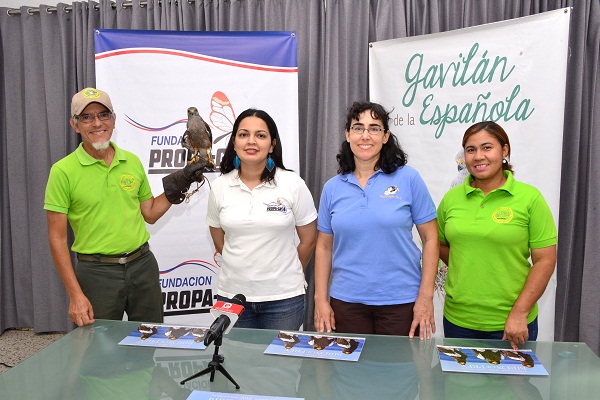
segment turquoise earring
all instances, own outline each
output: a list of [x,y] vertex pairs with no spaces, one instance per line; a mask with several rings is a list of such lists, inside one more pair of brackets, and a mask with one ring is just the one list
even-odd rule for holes
[[233,165],[235,169],[239,169],[240,165],[240,160],[238,156],[236,154],[235,158],[234,156]]
[[271,172],[272,172],[275,167],[275,164],[273,160],[270,155],[269,156],[266,163],[266,167],[270,173]]

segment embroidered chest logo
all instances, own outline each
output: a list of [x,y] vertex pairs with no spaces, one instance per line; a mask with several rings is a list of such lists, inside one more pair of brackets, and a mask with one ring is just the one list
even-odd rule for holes
[[122,176],[120,182],[121,187],[126,190],[129,191],[133,190],[135,188],[136,182],[134,177],[130,175],[126,174]]
[[391,185],[393,186],[389,186],[385,191],[383,195],[380,195],[380,198],[400,198],[399,194],[398,196],[399,189],[397,186]]
[[264,203],[262,203],[266,205],[266,211],[269,212],[278,212],[284,215],[289,213],[290,211],[289,209],[283,202],[279,197],[276,202]]
[[513,210],[508,207],[500,207],[500,208],[494,211],[492,215],[492,218],[495,222],[504,224],[510,222],[513,218]]

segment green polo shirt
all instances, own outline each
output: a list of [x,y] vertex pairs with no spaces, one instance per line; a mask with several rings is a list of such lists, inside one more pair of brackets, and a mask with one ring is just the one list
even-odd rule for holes
[[[502,187],[484,195],[481,190],[471,187],[472,177],[468,177],[463,185],[457,186],[446,193],[438,208],[438,224],[440,241],[450,245],[448,272],[445,287],[446,292],[444,315],[453,324],[466,328],[483,331],[502,331],[509,312],[523,288],[531,267],[529,260],[531,249],[548,247],[557,244],[557,232],[552,214],[540,191],[530,185],[516,181],[510,171],[504,171],[507,181]],[[538,312],[536,303],[528,317],[528,323],[534,320]]]
[[111,141],[111,145],[115,150],[115,155],[110,167],[104,161],[93,158],[84,150],[82,144],[72,153],[55,163],[51,169],[45,193],[44,209],[66,214],[74,233],[75,240],[71,249],[75,252],[86,254],[119,254],[137,249],[150,238],[140,208],[140,203],[153,197],[145,171],[138,157],[127,151],[120,149]]

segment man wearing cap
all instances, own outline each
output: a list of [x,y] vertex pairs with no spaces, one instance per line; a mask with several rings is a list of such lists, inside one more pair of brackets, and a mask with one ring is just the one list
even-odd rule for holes
[[[76,150],[54,164],[51,169],[46,189],[44,208],[47,212],[48,236],[52,257],[70,298],[69,319],[79,326],[93,323],[95,318],[121,320],[125,311],[129,320],[161,323],[163,319],[162,295],[159,283],[159,271],[157,262],[147,243],[150,236],[146,228],[146,223],[154,224],[174,204],[181,204],[192,182],[201,180],[205,164],[194,163],[162,179],[166,193],[153,197],[143,165],[134,154],[119,148],[110,140],[115,126],[115,113],[108,93],[92,88],[85,88],[72,97],[70,126],[81,135],[82,142]],[[73,267],[67,241],[67,221],[73,229],[75,239],[71,249],[77,253],[78,263]]]

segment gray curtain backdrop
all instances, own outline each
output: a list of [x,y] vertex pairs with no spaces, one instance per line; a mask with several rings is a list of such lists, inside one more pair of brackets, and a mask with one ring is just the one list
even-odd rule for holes
[[[375,41],[441,32],[574,6],[570,31],[561,187],[555,341],[583,341],[600,355],[600,302],[597,295],[600,284],[600,249],[598,209],[600,193],[597,177],[600,172],[600,147],[594,136],[600,129],[600,0],[326,0],[179,0],[118,1],[101,0],[18,9],[0,8],[0,183],[1,187],[0,202],[0,332],[10,327],[33,327],[38,332],[71,330],[72,326],[67,317],[68,299],[51,259],[47,241],[45,213],[42,208],[45,186],[50,166],[75,148],[80,140],[68,124],[70,97],[78,90],[95,84],[93,28],[207,31],[288,30],[298,33],[300,150],[301,175],[307,183],[317,204],[323,184],[337,172],[336,155],[343,137],[343,119],[346,109],[353,101],[368,99],[368,44]],[[312,329],[312,270],[310,265],[306,274],[309,282],[308,307],[305,329]]]

